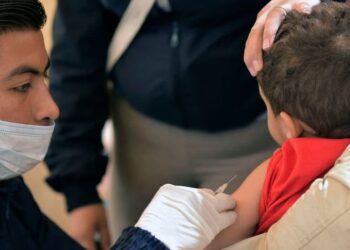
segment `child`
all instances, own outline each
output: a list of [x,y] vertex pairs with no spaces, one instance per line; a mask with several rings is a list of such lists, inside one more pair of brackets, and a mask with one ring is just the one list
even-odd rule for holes
[[206,249],[221,249],[247,237],[265,232],[288,210],[309,187],[316,178],[321,178],[334,164],[336,160],[350,143],[350,73],[349,69],[350,61],[350,8],[344,4],[336,3],[323,3],[313,9],[311,15],[301,14],[296,12],[288,14],[276,36],[275,43],[264,57],[264,69],[258,76],[260,93],[267,107],[269,130],[272,136],[281,146],[271,157],[256,168],[233,195],[237,203],[237,219],[234,224],[221,232]]

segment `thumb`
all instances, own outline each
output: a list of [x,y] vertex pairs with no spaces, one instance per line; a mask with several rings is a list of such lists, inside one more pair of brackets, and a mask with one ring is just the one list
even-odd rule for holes
[[103,250],[107,250],[110,249],[110,237],[108,228],[106,224],[104,225],[102,225],[100,229],[101,243],[102,248]]
[[220,193],[215,195],[215,206],[218,212],[221,213],[221,212],[234,209],[236,205],[235,201],[232,196],[224,193]]
[[225,229],[226,228],[234,223],[237,217],[237,213],[233,211],[228,211],[220,214],[219,222],[220,224],[221,230]]
[[94,240],[91,238],[89,239],[87,239],[78,241],[78,243],[82,245],[85,249],[92,250],[97,250],[96,247]]

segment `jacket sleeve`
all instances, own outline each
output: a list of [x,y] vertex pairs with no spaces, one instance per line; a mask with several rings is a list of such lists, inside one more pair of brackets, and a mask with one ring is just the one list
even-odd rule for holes
[[130,227],[125,229],[122,233],[122,234],[116,242],[112,247],[111,250],[122,250],[126,249],[131,250],[169,250],[162,242],[157,239],[150,233],[149,232],[137,227]]
[[50,85],[50,90],[61,111],[59,118],[56,122],[56,126],[48,153],[45,160],[51,172],[47,180],[51,187],[60,192],[64,193],[66,197],[68,210],[91,203],[99,202],[96,187],[105,171],[107,158],[103,153],[101,138],[101,130],[108,115],[108,101],[106,87],[105,63],[108,45],[117,23],[117,18],[105,9],[98,0],[81,0],[77,1],[65,0],[59,0],[53,26],[53,49],[51,54]]

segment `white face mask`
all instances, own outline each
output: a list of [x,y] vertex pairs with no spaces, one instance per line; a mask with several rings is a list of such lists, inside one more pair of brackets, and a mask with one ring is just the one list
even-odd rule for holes
[[47,152],[55,124],[53,122],[48,126],[41,126],[22,124],[0,121],[0,181],[18,176],[33,168],[36,165],[43,160]]

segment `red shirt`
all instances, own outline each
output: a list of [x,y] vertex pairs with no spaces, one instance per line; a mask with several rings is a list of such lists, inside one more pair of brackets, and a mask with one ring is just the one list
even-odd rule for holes
[[264,183],[259,207],[260,219],[259,226],[256,234],[260,234],[267,231],[270,227],[281,218],[284,214],[309,187],[315,179],[323,177],[326,172],[332,167],[337,159],[343,152],[350,143],[350,139],[334,139],[312,138],[294,138],[286,141],[273,155],[268,166]]

